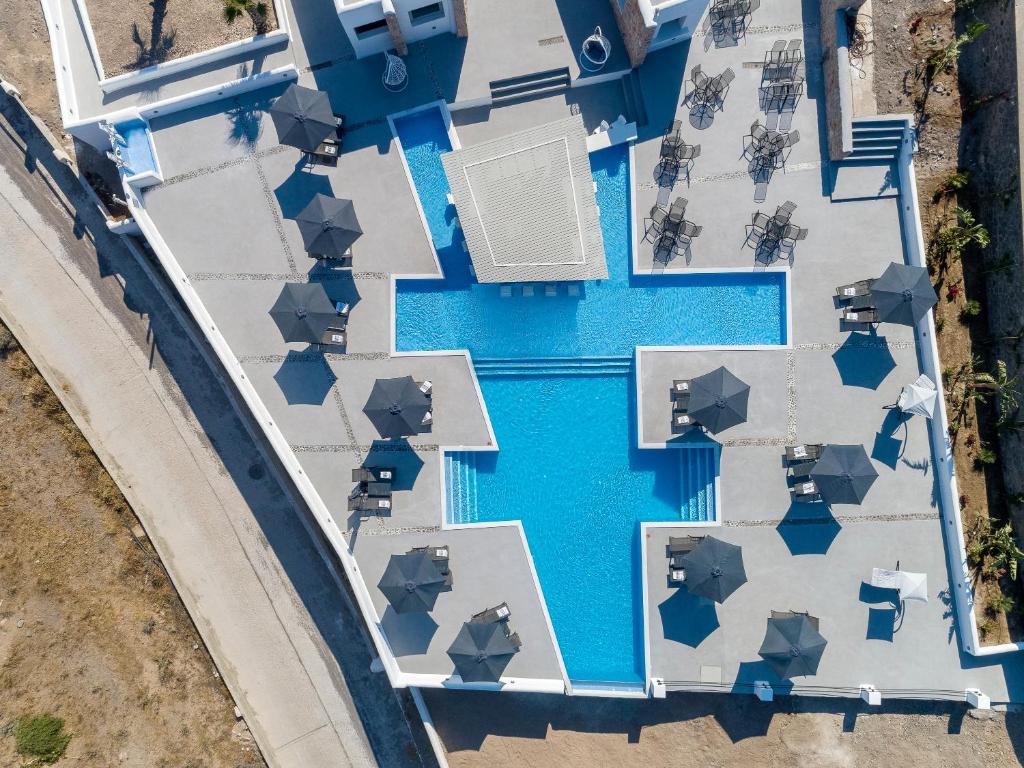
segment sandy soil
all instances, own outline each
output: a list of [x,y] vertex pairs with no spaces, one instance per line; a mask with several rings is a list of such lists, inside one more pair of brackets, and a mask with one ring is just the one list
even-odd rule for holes
[[[51,713],[63,718],[73,738],[59,766],[120,766],[144,768],[258,768],[265,766],[244,724],[235,720],[232,701],[179,598],[131,510],[79,432],[23,352],[16,349],[0,355],[0,513],[0,766],[20,766],[10,728],[25,713]],[[0,325],[0,350],[10,337]]]
[[0,61],[0,77],[12,83],[20,90],[23,100],[31,111],[46,123],[52,132],[59,138],[63,133],[49,38],[39,0],[0,0]]
[[[250,37],[256,32],[248,17],[240,18],[230,25],[224,20],[222,0],[85,0],[105,75],[111,77],[162,62],[211,49],[221,45]],[[267,0],[268,32],[277,27],[272,0]]]
[[[961,154],[962,108],[959,68],[937,73],[928,81],[924,65],[931,52],[948,44],[954,33],[953,4],[937,0],[899,0],[873,3],[875,38],[873,57],[876,96],[880,113],[912,113],[919,117],[919,151],[915,158],[923,231],[928,242],[942,225],[952,219],[954,205],[970,205],[957,194],[942,194],[937,190],[949,175],[970,164]],[[944,370],[957,370],[977,355],[987,355],[985,317],[961,318],[961,311],[968,298],[987,303],[982,263],[977,254],[970,254],[933,276],[941,299],[936,311],[939,351]],[[973,404],[968,407],[966,419],[952,439],[965,528],[969,530],[980,520],[983,525],[990,516],[1006,519],[999,466],[980,466],[976,461],[979,446],[993,444],[997,438],[986,419],[990,411],[983,406],[980,414]],[[1012,612],[1010,616],[990,608],[990,600],[1004,590],[1015,595],[1018,587],[1007,579],[980,579],[976,580],[976,610],[985,643],[1000,643],[1021,637],[1020,617]],[[949,293],[952,285],[959,295]]]
[[671,695],[664,701],[630,701],[530,695],[424,691],[452,768],[594,768],[598,766],[643,766],[649,768],[700,766],[707,768],[958,768],[969,765],[1011,766],[1020,764],[1024,716],[983,713],[965,714],[962,705],[890,704],[885,714],[868,714],[854,702],[796,698],[763,705],[752,697],[701,694]]

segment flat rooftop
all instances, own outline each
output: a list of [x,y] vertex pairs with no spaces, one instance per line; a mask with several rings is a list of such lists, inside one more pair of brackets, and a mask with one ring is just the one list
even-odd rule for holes
[[[740,46],[718,48],[703,38],[653,53],[638,73],[647,121],[632,152],[633,217],[639,232],[660,191],[655,177],[661,135],[674,118],[683,121],[685,139],[704,148],[689,177],[670,193],[688,198],[687,217],[705,228],[686,258],[655,265],[650,244],[638,243],[633,270],[653,280],[696,269],[758,269],[742,238],[751,213],[795,201],[794,223],[811,231],[790,262],[769,268],[789,272],[792,332],[787,347],[759,350],[641,350],[637,374],[637,442],[667,451],[670,379],[729,365],[752,386],[750,422],[721,436],[722,517],[713,534],[743,545],[751,580],[724,605],[710,611],[666,584],[665,540],[686,526],[645,528],[648,672],[680,689],[746,690],[752,676],[763,680],[756,651],[769,609],[806,610],[819,616],[830,645],[819,673],[794,690],[840,689],[847,696],[860,682],[927,698],[977,686],[997,702],[1024,702],[1024,665],[1019,654],[979,659],[960,653],[935,488],[935,463],[921,418],[895,426],[882,408],[922,372],[913,332],[885,325],[873,333],[841,334],[832,297],[834,286],[877,274],[904,256],[898,197],[834,202],[829,195],[830,168],[823,147],[822,70],[809,64],[806,93],[791,118],[802,137],[759,205],[740,153],[751,122],[763,117],[757,96],[760,73],[745,61],[759,61],[777,38],[803,38],[808,63],[821,61],[815,8],[797,0],[761,4]],[[443,447],[494,447],[472,368],[464,354],[393,354],[394,275],[438,275],[440,268],[384,115],[453,94],[444,67],[436,90],[424,71],[414,71],[409,90],[394,97],[381,93],[378,68],[339,63],[301,71],[299,83],[327,90],[353,125],[336,166],[307,167],[296,151],[281,147],[265,111],[278,88],[154,119],[154,144],[167,180],[145,192],[141,203],[322,499],[358,564],[400,669],[425,684],[441,684],[453,671],[444,649],[468,614],[508,599],[524,647],[507,668],[509,678],[560,682],[562,668],[524,538],[514,524],[450,528],[444,521]],[[862,506],[804,510],[792,506],[780,456],[790,441],[863,443],[881,475]],[[467,149],[575,117],[588,129],[625,111],[621,86],[613,81],[546,98],[453,113],[454,128]],[[389,555],[439,542],[452,546],[457,585],[425,625],[411,628],[389,616],[376,585]],[[283,342],[267,312],[286,281],[322,281],[351,304],[350,341],[344,353],[323,353]],[[382,444],[361,409],[375,377],[403,375],[434,381],[435,429],[399,445]],[[317,191],[353,199],[365,234],[353,247],[353,271],[326,270],[305,256],[294,217]],[[350,470],[366,460],[397,464],[401,478],[390,517],[361,517],[346,510]],[[861,586],[873,567],[892,567],[896,562],[929,575],[929,604],[911,606],[897,629],[886,606]],[[713,75],[730,66],[736,73],[723,111],[697,130],[683,101],[685,76],[696,63]],[[537,46],[498,53],[530,72],[549,66]],[[421,48],[433,63],[470,48],[453,38],[436,38]],[[335,32],[301,22],[299,34],[329,40]],[[476,39],[501,37],[478,16]],[[554,19],[557,4],[530,0]],[[492,3],[470,3],[471,14],[482,14]]]
[[597,280],[608,276],[582,117],[574,116],[445,154],[442,159],[478,282],[503,282]]

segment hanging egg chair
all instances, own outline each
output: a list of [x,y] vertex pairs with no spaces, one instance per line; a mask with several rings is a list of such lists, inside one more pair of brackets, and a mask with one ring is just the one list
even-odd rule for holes
[[584,40],[581,51],[580,60],[581,68],[590,72],[596,72],[604,67],[610,56],[611,45],[608,39],[603,34],[599,25],[592,34]]

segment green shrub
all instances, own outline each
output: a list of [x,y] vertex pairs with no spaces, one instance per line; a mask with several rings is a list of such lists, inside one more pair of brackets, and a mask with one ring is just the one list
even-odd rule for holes
[[992,613],[996,615],[1008,613],[1014,609],[1015,601],[1009,596],[1001,593],[990,599],[988,606]]
[[977,449],[975,457],[976,462],[980,465],[991,465],[997,462],[997,453],[992,449],[986,446],[982,446]]
[[14,730],[17,750],[21,754],[35,758],[41,763],[50,764],[57,762],[63,755],[72,736],[64,732],[64,720],[44,713],[43,715],[27,716],[19,719]]
[[961,319],[967,319],[976,317],[981,314],[982,306],[978,300],[973,299],[969,299],[965,303],[960,312]]

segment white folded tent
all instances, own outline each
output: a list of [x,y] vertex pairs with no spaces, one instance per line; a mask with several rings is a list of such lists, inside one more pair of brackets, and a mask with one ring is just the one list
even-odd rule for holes
[[928,602],[927,574],[884,569],[873,568],[871,582],[872,586],[885,589],[896,589],[901,601],[911,600],[923,602]]
[[904,387],[901,392],[897,401],[897,407],[904,413],[921,415],[931,419],[933,415],[938,393],[935,383],[926,375],[922,374],[915,382]]

